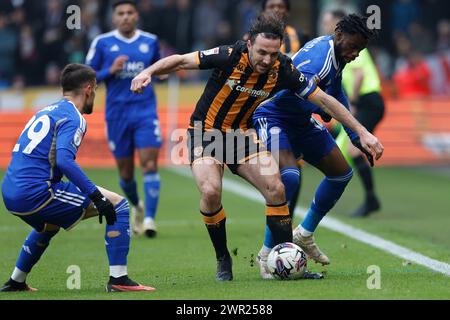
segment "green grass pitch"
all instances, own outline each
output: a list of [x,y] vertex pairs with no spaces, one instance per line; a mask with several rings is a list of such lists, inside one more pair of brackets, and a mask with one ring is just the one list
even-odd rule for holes
[[[264,208],[261,204],[224,191],[223,202],[227,215],[228,246],[237,253],[233,256],[235,281],[220,284],[214,280],[215,260],[212,246],[198,211],[199,194],[192,179],[180,176],[169,169],[162,169],[162,191],[157,219],[159,233],[156,239],[150,240],[143,237],[132,237],[128,268],[130,276],[141,283],[156,287],[157,291],[150,293],[128,293],[108,294],[103,291],[108,278],[108,268],[103,237],[104,225],[98,225],[98,219],[85,220],[70,232],[61,231],[53,240],[49,248],[27,279],[28,283],[40,290],[35,293],[0,294],[0,299],[104,299],[193,300],[263,299],[450,299],[450,277],[432,271],[422,266],[406,263],[401,259],[337,233],[321,228],[315,233],[318,243],[331,259],[332,265],[324,267],[309,263],[309,270],[318,272],[326,271],[325,280],[263,281],[253,260],[261,245],[264,232]],[[435,259],[450,263],[450,238],[448,230],[450,223],[448,192],[450,176],[421,169],[377,168],[376,182],[382,201],[383,209],[368,219],[354,220],[345,216],[363,200],[359,179],[356,175],[331,215],[343,221]],[[30,228],[18,218],[7,213],[2,203],[0,209],[0,281],[5,282],[12,271],[17,255]],[[303,187],[300,204],[307,207],[322,176],[317,171],[307,167],[304,171]],[[88,174],[96,184],[120,193],[115,169],[87,170]],[[66,283],[70,275],[66,271],[72,265],[79,266],[81,271],[81,290],[69,290]],[[381,289],[368,289],[367,281],[370,276],[366,269],[372,265],[379,266],[381,271]]]

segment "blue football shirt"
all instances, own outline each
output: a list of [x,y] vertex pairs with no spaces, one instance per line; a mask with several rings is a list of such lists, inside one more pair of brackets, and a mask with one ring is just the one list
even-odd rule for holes
[[9,165],[2,184],[2,193],[4,202],[7,209],[14,213],[24,214],[36,212],[53,199],[52,184],[61,181],[63,175],[56,165],[56,152],[60,149],[67,149],[75,158],[87,129],[86,121],[73,103],[66,99],[62,100],[39,111],[28,122],[14,147],[11,161]]
[[[132,79],[142,71],[160,59],[160,50],[158,38],[155,35],[138,30],[132,38],[127,38],[121,35],[117,29],[108,33],[100,35],[94,39],[92,43],[86,59],[86,64],[92,67],[97,73],[97,82],[104,81],[107,87],[106,110],[106,120],[122,119],[138,119],[144,117],[156,115],[156,99],[154,91],[151,85],[141,94],[135,94],[130,89]],[[109,69],[112,65],[116,58],[123,55],[127,56],[128,60],[126,61],[122,70],[113,75],[109,73]]]

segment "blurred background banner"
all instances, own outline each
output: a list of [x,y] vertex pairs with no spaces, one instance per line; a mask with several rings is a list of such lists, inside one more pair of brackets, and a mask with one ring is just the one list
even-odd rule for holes
[[[380,1],[322,0],[297,0],[292,2],[289,24],[297,29],[303,43],[323,33],[319,21],[325,11],[338,8],[351,12],[364,13],[370,5],[379,6],[381,14],[381,31],[378,39],[371,44],[370,49],[383,83],[383,95],[386,101],[386,114],[376,133],[386,150],[380,165],[393,165],[450,164],[450,3],[444,0],[402,0]],[[35,111],[60,99],[59,74],[65,64],[75,62],[83,64],[90,44],[97,35],[111,30],[111,0],[42,0],[0,0],[0,168],[5,168],[9,162],[12,149],[24,125]],[[232,44],[245,34],[251,22],[261,10],[261,0],[138,0],[141,29],[159,36],[163,56],[211,48],[221,44]],[[202,92],[208,72],[184,72],[177,75],[177,81],[161,82],[156,85],[159,112],[165,141],[160,160],[162,164],[170,165],[171,134],[175,128],[187,128],[189,116]],[[77,159],[82,166],[95,167],[115,166],[106,142],[104,116],[105,91],[102,85],[98,91],[94,114],[86,117],[89,132]],[[81,16],[73,17],[78,11]]]

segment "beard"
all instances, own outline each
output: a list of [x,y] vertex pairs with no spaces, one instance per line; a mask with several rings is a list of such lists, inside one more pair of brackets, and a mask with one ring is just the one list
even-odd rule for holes
[[84,106],[83,111],[83,113],[86,114],[92,114],[93,110],[93,108],[94,104],[92,103],[88,103]]
[[342,57],[342,49],[341,45],[337,44],[336,43],[334,50],[335,48],[336,59],[341,63],[339,64],[345,63],[345,62]]

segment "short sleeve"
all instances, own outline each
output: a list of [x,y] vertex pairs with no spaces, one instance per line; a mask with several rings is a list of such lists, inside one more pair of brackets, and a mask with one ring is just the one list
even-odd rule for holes
[[103,56],[101,47],[100,40],[99,38],[96,38],[92,43],[90,48],[86,57],[85,64],[91,66],[94,70],[98,71],[102,68],[103,60]]
[[159,41],[160,40],[156,39],[154,45],[153,43],[155,52],[152,60],[151,63],[152,64],[156,63],[157,61],[161,59],[161,53]]
[[211,49],[197,52],[197,63],[200,69],[213,69],[217,68],[222,69],[226,66],[230,56],[233,50],[233,46],[221,46]]
[[294,65],[291,62],[289,66],[286,70],[286,76],[288,84],[289,89],[295,93],[299,97],[306,100],[306,99],[310,98],[316,94],[320,90],[312,79],[308,79],[303,73],[296,69]]

